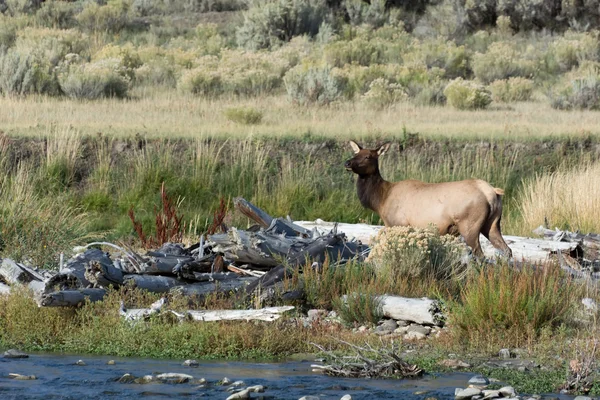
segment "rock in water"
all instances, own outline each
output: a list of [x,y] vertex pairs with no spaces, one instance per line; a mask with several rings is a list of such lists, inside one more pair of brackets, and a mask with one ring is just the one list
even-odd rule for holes
[[490,384],[489,379],[481,375],[476,375],[469,379],[468,384],[478,386],[486,386]]
[[317,396],[307,395],[309,396],[304,396],[299,399],[300,400],[321,400],[321,398]]
[[24,375],[13,373],[9,373],[9,378],[16,380],[35,380],[37,379],[35,375]]
[[107,363],[107,365],[115,365],[115,361],[113,360],[109,360]]
[[177,373],[164,373],[156,376],[157,379],[164,382],[171,383],[186,383],[193,379],[193,376],[185,374]]
[[516,395],[515,389],[514,388],[510,386],[507,386],[500,389],[499,388],[500,395],[501,393],[503,397],[515,397]]
[[226,398],[228,399],[225,400],[232,400],[245,399],[249,399],[250,397],[250,392],[248,389],[244,389],[239,392],[233,394]]
[[185,366],[193,367],[197,367],[199,366],[199,362],[195,360],[187,359],[189,360],[185,360],[182,365]]
[[340,400],[352,400],[352,399],[351,395],[347,394],[343,396]]
[[120,378],[118,380],[119,383],[131,383],[135,381],[136,377],[128,373],[126,373]]
[[75,365],[82,366],[86,366],[86,363],[82,360],[77,360],[79,361],[75,362]]
[[21,351],[14,349],[10,349],[4,352],[4,358],[27,358],[30,356],[29,355]]

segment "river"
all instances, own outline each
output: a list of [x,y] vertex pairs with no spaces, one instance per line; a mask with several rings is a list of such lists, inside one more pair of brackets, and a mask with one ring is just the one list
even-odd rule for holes
[[[0,400],[46,399],[71,399],[75,400],[92,399],[193,399],[198,398],[225,399],[230,395],[226,387],[215,384],[226,376],[233,381],[242,380],[248,385],[263,385],[266,389],[264,393],[252,393],[251,399],[296,399],[308,395],[318,396],[322,399],[339,399],[347,393],[354,399],[454,399],[454,388],[459,387],[465,388],[472,373],[457,373],[427,376],[414,380],[379,380],[332,378],[311,372],[309,361],[295,361],[275,363],[231,362],[201,362],[198,368],[184,367],[181,361],[158,359],[124,358],[33,353],[26,359],[0,359]],[[118,378],[127,373],[139,376],[167,372],[183,373],[209,381],[204,389],[192,384],[126,384],[117,382]],[[13,380],[8,378],[9,373],[37,376],[37,380]],[[85,366],[74,365],[80,359],[84,360]],[[556,398],[569,399],[573,397],[552,395]],[[115,365],[107,365],[107,360],[115,360]]]

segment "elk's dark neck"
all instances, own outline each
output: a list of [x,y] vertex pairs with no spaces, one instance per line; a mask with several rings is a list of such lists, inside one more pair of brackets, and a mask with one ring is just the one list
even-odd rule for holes
[[389,182],[385,181],[380,174],[378,169],[374,174],[361,176],[360,174],[357,181],[357,189],[359,200],[363,206],[372,210],[378,212],[381,205],[386,198]]

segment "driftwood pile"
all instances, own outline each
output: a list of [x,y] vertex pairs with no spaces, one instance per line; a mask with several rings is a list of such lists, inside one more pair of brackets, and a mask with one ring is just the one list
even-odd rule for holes
[[[236,208],[258,224],[246,230],[230,229],[225,233],[212,235],[187,248],[179,244],[166,243],[160,249],[141,255],[128,248],[108,243],[92,243],[86,246],[99,245],[110,246],[118,250],[118,256],[113,256],[97,248],[80,248],[81,252],[71,259],[56,273],[41,273],[31,268],[8,259],[3,259],[0,268],[0,293],[10,291],[9,285],[18,284],[25,285],[32,289],[41,306],[76,306],[88,299],[96,302],[104,297],[108,288],[127,285],[158,293],[177,291],[187,296],[203,296],[217,292],[258,293],[264,298],[273,294],[296,267],[302,267],[310,260],[314,269],[327,260],[334,264],[342,264],[352,259],[364,257],[369,248],[356,241],[348,241],[344,233],[338,233],[335,228],[326,233],[316,230],[309,230],[293,223],[290,219],[274,218],[242,198],[236,198],[235,202]],[[288,296],[300,296],[297,292]]]

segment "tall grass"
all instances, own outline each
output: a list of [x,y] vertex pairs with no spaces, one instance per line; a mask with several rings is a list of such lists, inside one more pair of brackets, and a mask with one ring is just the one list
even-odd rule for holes
[[572,169],[563,168],[551,174],[539,174],[525,185],[520,196],[520,207],[524,223],[529,230],[533,229],[547,221],[552,228],[557,227],[562,229],[579,230],[583,232],[600,232],[600,166],[600,162],[584,164]]
[[495,267],[484,267],[470,277],[465,284],[459,300],[451,308],[451,325],[458,340],[473,347],[483,347],[488,346],[495,351],[501,346],[532,346],[544,328],[552,328],[564,323],[570,322],[581,292],[580,287],[563,274],[559,267],[551,264],[540,267],[524,266],[518,270],[512,265],[503,264]]

